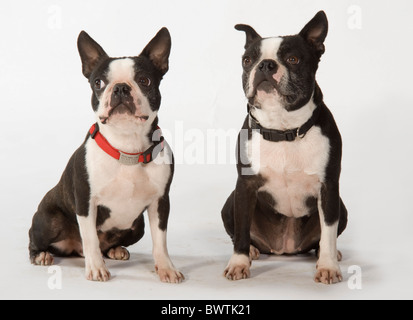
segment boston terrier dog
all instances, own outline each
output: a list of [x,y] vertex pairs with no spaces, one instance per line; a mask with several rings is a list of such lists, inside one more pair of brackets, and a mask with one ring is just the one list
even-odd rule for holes
[[246,32],[245,52],[242,59],[243,69],[243,86],[248,102],[248,114],[238,139],[238,178],[235,190],[228,199],[222,210],[222,217],[226,230],[233,240],[234,252],[223,274],[230,280],[249,278],[251,261],[258,258],[260,253],[271,254],[299,254],[315,249],[319,255],[315,281],[330,284],[343,280],[339,265],[341,254],[336,247],[337,238],[347,226],[347,211],[339,195],[339,180],[341,168],[342,140],[333,116],[324,103],[322,93],[315,79],[320,59],[325,50],[324,43],[328,28],[328,22],[325,13],[320,10],[298,35],[278,37],[263,38],[249,25],[237,25],[235,29]]
[[144,233],[144,211],[148,212],[153,244],[153,253],[156,271],[163,282],[178,283],[185,278],[174,266],[167,251],[166,238],[167,223],[170,209],[169,192],[174,170],[172,151],[161,135],[157,115],[161,101],[159,88],[161,80],[168,70],[168,62],[171,46],[171,38],[168,29],[162,28],[137,57],[110,58],[95,40],[82,30],[78,38],[78,49],[81,57],[83,74],[89,81],[92,91],[92,105],[97,121],[90,129],[83,143],[71,157],[59,183],[45,195],[34,216],[29,234],[30,241],[29,248],[31,262],[36,265],[52,265],[54,255],[62,256],[77,255],[85,257],[86,276],[87,280],[108,281],[110,275],[102,256],[117,260],[128,260],[130,256],[128,251],[124,248],[139,241]]

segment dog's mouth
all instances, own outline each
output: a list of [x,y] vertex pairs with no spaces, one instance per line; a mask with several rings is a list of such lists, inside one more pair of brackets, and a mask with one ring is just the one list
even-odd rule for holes
[[266,93],[270,93],[274,92],[274,89],[278,91],[278,87],[279,85],[275,79],[271,76],[261,72],[256,72],[255,75],[253,83],[253,89],[254,87],[253,94],[254,96],[257,95],[258,91],[262,91]]
[[[149,120],[149,116],[145,115],[140,115],[142,116],[134,116],[135,118],[136,119],[142,123],[144,123]],[[99,118],[102,124],[106,124],[108,121],[110,117],[100,116]]]
[[127,104],[121,103],[116,106],[111,108],[107,116],[99,116],[100,121],[104,124],[108,122],[110,118],[116,115],[125,115],[128,117],[133,117],[137,120],[142,123],[146,123],[145,122],[150,119],[148,115],[140,114],[136,114],[135,106]]
[[125,114],[123,113],[130,114],[134,114],[135,110],[135,107],[133,103],[124,103],[122,102],[112,107],[109,112],[109,117],[113,115],[114,114]]
[[271,92],[277,89],[277,84],[275,81],[271,81],[266,79],[264,79],[255,86],[255,95],[259,90],[267,93]]
[[267,94],[270,94],[278,91],[277,88],[277,83],[268,79],[264,78],[260,78],[262,79],[256,79],[255,83],[254,83],[252,92],[251,93],[248,98],[251,99],[255,99],[258,94],[258,92],[263,92]]
[[291,94],[286,90],[278,82],[271,78],[270,79],[266,78],[256,79],[254,85],[253,90],[251,95],[247,97],[250,105],[253,105],[259,107],[260,103],[257,102],[274,95],[278,97],[278,99],[287,105],[293,102],[296,98],[294,94]]

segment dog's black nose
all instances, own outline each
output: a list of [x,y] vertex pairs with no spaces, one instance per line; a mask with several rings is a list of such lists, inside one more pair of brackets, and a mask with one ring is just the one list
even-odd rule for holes
[[258,67],[260,71],[264,73],[268,73],[273,74],[277,72],[278,66],[275,60],[267,59],[261,62]]
[[120,84],[116,84],[113,89],[113,94],[115,95],[124,96],[128,96],[130,95],[131,87],[125,83],[118,83]]

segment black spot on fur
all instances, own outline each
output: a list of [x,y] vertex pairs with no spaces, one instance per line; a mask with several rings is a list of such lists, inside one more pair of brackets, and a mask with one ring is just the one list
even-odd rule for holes
[[108,208],[102,205],[99,205],[97,208],[97,214],[96,225],[99,226],[103,225],[106,220],[110,217],[111,210]]

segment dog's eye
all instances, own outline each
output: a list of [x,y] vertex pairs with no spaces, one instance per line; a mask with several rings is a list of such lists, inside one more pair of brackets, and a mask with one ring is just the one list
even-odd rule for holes
[[243,64],[246,68],[248,66],[252,63],[252,59],[249,57],[247,56],[243,58]]
[[292,65],[297,65],[300,61],[298,57],[294,56],[290,56],[287,60],[288,63]]
[[94,83],[96,89],[99,90],[104,88],[105,87],[105,83],[104,81],[100,79],[96,79]]
[[149,87],[151,84],[151,80],[149,78],[145,77],[140,77],[138,81],[140,85],[147,87]]

